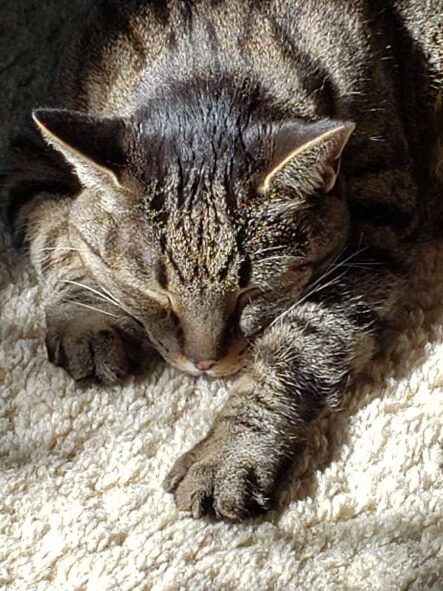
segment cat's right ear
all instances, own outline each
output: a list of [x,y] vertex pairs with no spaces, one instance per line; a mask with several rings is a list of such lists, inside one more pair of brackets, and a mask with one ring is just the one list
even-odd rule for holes
[[100,118],[74,111],[55,109],[37,109],[32,112],[33,119],[44,139],[53,147],[60,152],[73,167],[81,183],[87,187],[95,187],[108,186],[121,187],[120,180],[121,171],[125,163],[125,157],[123,146],[125,128],[123,120],[116,118]]

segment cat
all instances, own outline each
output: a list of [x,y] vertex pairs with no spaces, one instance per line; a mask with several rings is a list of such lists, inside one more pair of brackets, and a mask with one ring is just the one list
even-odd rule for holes
[[[437,211],[430,196],[441,193],[441,87],[438,67],[443,45],[426,43],[443,22],[443,3],[306,0],[127,0],[96,3],[64,59],[47,105],[34,110],[10,146],[4,210],[16,241],[24,245],[44,290],[48,356],[52,362],[65,368],[75,380],[95,379],[108,385],[125,377],[153,347],[170,364],[187,373],[215,377],[238,376],[230,396],[205,439],[177,460],[164,481],[165,489],[173,494],[178,508],[198,517],[207,514],[237,522],[270,509],[283,473],[318,412],[339,407],[349,384],[373,358],[398,301],[414,250]],[[417,34],[415,23],[425,23]]]

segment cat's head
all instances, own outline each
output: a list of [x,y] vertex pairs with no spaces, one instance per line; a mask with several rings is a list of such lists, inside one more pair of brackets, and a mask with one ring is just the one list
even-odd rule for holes
[[313,278],[317,277],[343,247],[348,235],[348,210],[337,180],[340,156],[354,127],[353,123],[325,120],[310,123],[299,120],[272,122],[221,121],[209,114],[202,125],[188,118],[140,112],[131,119],[104,119],[62,110],[36,110],[32,116],[46,140],[67,159],[85,190],[71,202],[70,239],[98,284],[114,296],[144,326],[154,345],[167,361],[186,372],[222,376],[237,372],[247,361],[252,341],[272,322],[298,301]]

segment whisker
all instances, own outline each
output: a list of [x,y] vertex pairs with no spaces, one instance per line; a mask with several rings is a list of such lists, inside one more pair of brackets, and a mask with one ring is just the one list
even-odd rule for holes
[[68,303],[72,304],[92,310],[111,317],[116,318],[120,318],[116,315],[111,313],[104,310],[84,303],[74,300],[66,300],[66,303]]
[[332,278],[331,280],[324,284],[316,286],[315,288],[309,291],[305,295],[297,301],[295,305],[299,305],[305,302],[307,298],[314,294],[316,294],[330,286],[338,282],[342,277],[346,275],[348,271],[346,269],[336,277]]
[[302,305],[310,296],[323,290],[332,285],[341,279],[347,272],[345,269],[338,277],[334,277],[333,279],[322,285],[318,285],[313,288],[305,293],[276,319],[272,322],[271,326],[284,318],[289,314],[298,306]]
[[350,268],[357,268],[362,269],[379,266],[382,266],[383,263],[375,261],[373,262],[361,262],[348,264],[344,265],[345,267]]
[[61,246],[57,246],[55,247],[43,247],[37,252],[49,251],[64,250],[80,252],[87,252],[87,250],[86,249],[82,250],[78,249],[78,248]]
[[143,322],[136,316],[131,312],[110,292],[105,288],[101,284],[100,287],[105,293],[100,292],[100,291],[82,283],[70,280],[60,280],[61,282],[74,285],[83,288],[92,293],[98,297],[103,301],[112,304],[130,317],[141,326],[144,326]]
[[255,253],[254,252],[255,256],[264,254],[271,251],[284,249],[286,247],[283,245],[277,245],[279,246],[275,246],[267,248],[260,250]]
[[101,289],[107,294],[108,294],[111,299],[115,300],[115,305],[118,305],[119,308],[129,316],[135,320],[136,322],[142,326],[144,326],[142,321],[138,318],[125,307],[119,299],[118,299],[102,285],[100,285]]
[[121,306],[122,306],[121,302],[106,288],[102,285],[100,283],[100,288],[113,300]]
[[[344,249],[337,254],[322,274],[312,283],[307,285],[308,291],[301,294],[298,300],[278,316],[273,321],[270,325],[271,327],[284,318],[296,307],[304,303],[310,296],[323,290],[337,282],[345,275],[346,275],[353,266],[349,262],[368,248],[364,247],[352,253],[342,260],[336,263],[340,258],[346,249]],[[324,284],[320,284],[339,268],[344,268],[344,271]]]
[[101,299],[118,307],[119,307],[118,303],[106,295],[95,289],[89,286],[82,283],[70,280],[60,280],[61,283],[69,284],[77,286],[83,288],[92,293],[96,295]]
[[268,262],[278,260],[282,261],[285,259],[287,259],[292,260],[294,257],[290,255],[287,255],[283,254],[281,255],[277,255],[269,257],[267,257],[261,261],[263,263],[261,264],[266,264]]

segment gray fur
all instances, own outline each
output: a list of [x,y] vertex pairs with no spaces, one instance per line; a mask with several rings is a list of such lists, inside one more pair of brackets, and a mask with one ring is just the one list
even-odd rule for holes
[[307,433],[307,426],[321,409],[339,407],[347,385],[372,358],[395,306],[416,243],[428,236],[442,196],[442,83],[434,71],[443,55],[442,44],[431,45],[426,27],[443,27],[443,3],[306,0],[130,1],[98,4],[82,36],[78,36],[65,59],[52,101],[60,110],[37,109],[11,147],[5,208],[16,237],[28,245],[30,258],[46,290],[47,343],[50,359],[68,370],[75,379],[95,378],[108,384],[127,375],[152,344],[168,362],[187,372],[219,377],[240,373],[233,392],[205,440],[177,461],[164,483],[180,507],[198,516],[208,512],[235,521],[269,508],[282,471]]

